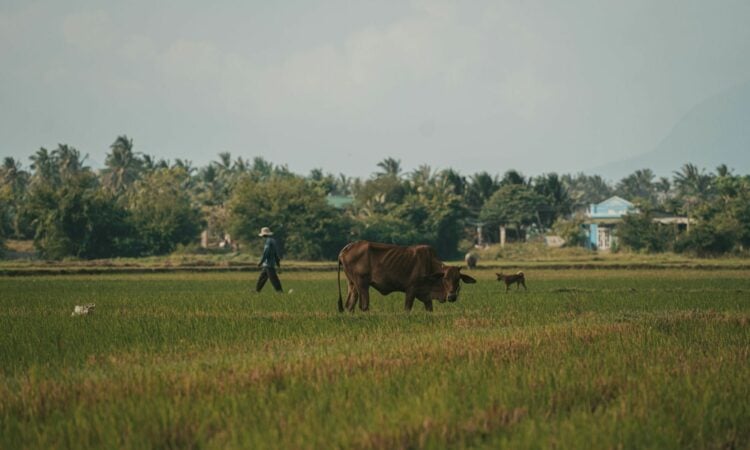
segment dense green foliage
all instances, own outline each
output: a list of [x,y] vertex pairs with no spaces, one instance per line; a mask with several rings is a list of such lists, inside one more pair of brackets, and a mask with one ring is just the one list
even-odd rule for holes
[[737,249],[747,249],[750,244],[750,176],[735,176],[724,166],[717,167],[717,175],[706,174],[691,165],[686,165],[681,172],[676,174],[676,182],[680,187],[680,194],[684,200],[685,213],[696,221],[690,232],[679,238],[675,245],[676,251],[686,252],[702,256],[716,256]]
[[722,227],[718,227],[712,223],[702,223],[694,227],[691,232],[684,235],[675,243],[675,250],[681,253],[686,252],[695,254],[698,256],[715,256],[720,255],[729,251],[734,247],[735,241],[732,230]]
[[116,199],[99,188],[96,176],[84,166],[79,154],[75,149],[62,145],[50,154],[43,149],[36,155],[35,172],[31,179],[28,195],[25,199],[23,214],[30,218],[35,245],[42,255],[49,258],[61,258],[67,256],[86,258],[98,258],[127,253],[130,247],[128,237],[132,234],[127,224],[125,211],[116,203]]
[[264,182],[257,181],[245,176],[237,185],[228,204],[230,212],[230,229],[233,235],[246,241],[259,241],[258,231],[268,224],[274,224],[275,237],[282,247],[282,253],[289,254],[301,259],[335,259],[339,251],[350,239],[350,225],[347,218],[326,203],[325,198],[313,189],[302,179],[295,177],[274,177]]
[[[172,251],[178,244],[192,242],[200,231],[201,218],[186,189],[189,178],[185,169],[178,166],[172,168],[160,167],[139,174],[138,181],[130,171],[113,178],[111,172],[104,171],[100,177],[84,164],[85,159],[76,149],[62,144],[51,152],[42,148],[32,157],[34,173],[29,176],[28,188],[16,201],[13,236],[17,238],[32,236],[36,247],[43,257],[58,259],[65,257],[94,258],[156,254]],[[124,137],[113,144],[113,152],[121,148]],[[27,230],[19,230],[19,224],[27,223]]]
[[389,157],[380,162],[375,173],[366,179],[337,176],[316,168],[304,177],[256,156],[252,161],[219,152],[218,160],[198,169],[186,160],[163,161],[135,151],[133,139],[120,135],[112,145],[101,170],[91,170],[78,150],[63,143],[51,151],[42,148],[31,157],[30,173],[12,158],[5,158],[0,169],[0,236],[16,239],[34,239],[39,253],[46,258],[94,258],[166,254],[183,244],[196,244],[203,230],[214,247],[229,237],[244,242],[243,248],[255,251],[255,236],[262,225],[276,230],[286,258],[332,260],[346,241],[361,239],[400,244],[431,244],[442,258],[456,258],[475,242],[499,242],[499,226],[507,227],[509,240],[523,240],[562,231],[569,246],[585,243],[577,217],[590,205],[616,194],[637,204],[642,212],[688,216],[692,226],[683,233],[646,223],[642,217],[627,218],[619,245],[638,251],[657,252],[671,250],[705,256],[732,252],[742,254],[750,244],[750,176],[735,175],[723,164],[713,174],[687,163],[670,178],[657,179],[650,169],[638,170],[612,185],[597,175],[549,173],[529,178],[510,168],[501,177],[484,171],[466,177],[451,169],[436,171],[425,165],[405,174],[399,160]]
[[2,226],[3,217],[5,216],[5,205],[0,199],[0,257],[2,257],[5,253],[5,234],[4,230]]
[[541,226],[539,211],[547,207],[544,197],[535,192],[528,186],[521,184],[509,184],[502,187],[492,195],[482,208],[480,215],[480,219],[491,225],[510,225],[519,230],[523,226],[527,227],[535,223]]
[[618,228],[618,236],[622,244],[636,251],[657,252],[662,252],[669,249],[675,238],[673,227],[663,225],[654,221],[652,215],[647,211],[641,213],[624,215],[622,224]]
[[461,196],[457,193],[461,188],[451,171],[434,172],[428,166],[423,166],[416,170],[405,179],[398,178],[398,165],[391,159],[387,159],[383,164],[386,170],[367,181],[356,192],[356,199],[354,211],[356,223],[355,236],[362,239],[405,245],[421,243],[432,245],[440,255],[447,258],[456,255],[459,240],[462,236],[462,229],[467,212]]
[[583,230],[584,221],[583,214],[578,213],[567,219],[563,217],[559,217],[553,224],[552,231],[557,235],[564,239],[566,247],[579,247],[584,246],[587,240],[587,237]]
[[128,208],[139,245],[145,254],[162,254],[172,251],[179,244],[186,244],[194,241],[201,229],[201,217],[199,211],[191,202],[191,198],[185,189],[186,171],[180,167],[173,169],[158,169],[146,175],[135,183],[127,198]]
[[[335,273],[287,273],[282,279],[292,295],[248,294],[255,274],[21,277],[0,279],[0,439],[0,448],[502,448],[747,448],[750,444],[750,384],[750,301],[750,273],[734,270],[662,270],[644,271],[526,271],[529,290],[505,293],[489,271],[473,271],[480,283],[465,286],[457,303],[437,305],[432,315],[418,309],[405,315],[402,295],[381,296],[374,292],[370,313],[340,314],[335,311]],[[97,303],[92,316],[70,317],[74,304]]]
[[10,223],[12,215],[10,209],[11,202],[8,194],[7,189],[0,189],[0,256],[2,256],[4,245],[5,237],[10,229]]

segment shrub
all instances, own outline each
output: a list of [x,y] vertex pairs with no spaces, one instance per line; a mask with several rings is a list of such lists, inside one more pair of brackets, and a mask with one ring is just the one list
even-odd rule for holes
[[60,259],[67,257],[82,258],[103,258],[130,254],[129,250],[133,233],[127,219],[127,213],[112,196],[98,188],[92,174],[82,173],[70,179],[62,186],[39,185],[33,191],[30,197],[29,207],[33,214],[35,234],[34,238],[35,246],[45,258]]
[[554,233],[561,237],[565,242],[564,247],[576,247],[585,245],[587,238],[582,226],[583,224],[583,217],[575,216],[568,220],[562,218],[558,218],[553,225],[552,229]]
[[195,240],[199,236],[202,225],[200,211],[191,204],[191,200],[187,191],[183,186],[185,174],[183,169],[161,169],[149,174],[134,184],[128,195],[128,208],[138,241],[139,253],[150,255],[171,253],[179,244],[187,244]]
[[327,204],[323,193],[310,187],[303,179],[296,177],[273,177],[267,181],[256,181],[248,177],[239,182],[229,202],[229,224],[232,235],[247,242],[259,241],[258,232],[264,226],[271,227],[284,255],[298,259],[336,259],[339,251],[350,239],[351,221],[345,214]]
[[715,224],[708,222],[702,222],[691,228],[690,232],[680,237],[675,244],[675,251],[681,253],[688,253],[703,257],[708,256],[716,256],[731,251],[736,243],[736,237],[731,229],[716,226]]
[[628,214],[623,217],[623,222],[618,228],[618,237],[621,244],[635,251],[656,252],[662,252],[669,249],[674,239],[674,233],[673,228],[654,222],[650,213],[645,212],[643,213]]

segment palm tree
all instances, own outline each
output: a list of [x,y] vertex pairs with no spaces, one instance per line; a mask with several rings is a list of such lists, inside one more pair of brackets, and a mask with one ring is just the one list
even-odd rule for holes
[[199,171],[197,176],[196,191],[196,195],[201,205],[210,206],[222,205],[226,199],[226,191],[224,182],[220,171],[215,164],[208,164]]
[[680,196],[684,199],[686,212],[688,219],[688,232],[690,228],[690,223],[691,209],[700,202],[707,199],[710,195],[713,187],[713,178],[710,174],[706,174],[703,170],[699,170],[697,166],[687,162],[679,171],[674,171],[674,183]]
[[3,161],[2,167],[0,167],[0,182],[10,187],[14,198],[20,198],[25,192],[29,178],[29,173],[23,170],[20,162],[11,157],[5,157]]
[[383,170],[375,173],[377,177],[382,177],[386,176],[399,177],[402,170],[401,165],[401,161],[395,159],[391,157],[388,157],[376,165]]
[[655,189],[660,193],[664,194],[668,194],[671,189],[671,184],[670,180],[666,177],[660,177],[658,181],[654,183]]
[[[144,166],[144,161],[139,158],[133,151],[133,141],[124,135],[118,137],[110,147],[111,151],[107,156],[105,162],[105,167],[102,171],[104,185],[112,191],[119,194],[126,190],[131,184],[139,178]],[[153,166],[153,160],[149,158],[149,164]]]
[[37,182],[48,181],[53,182],[59,173],[55,159],[50,151],[43,147],[41,147],[35,154],[30,157],[32,163],[30,167],[34,171],[33,175],[33,179],[39,181]]
[[592,203],[598,203],[612,195],[612,189],[608,182],[598,175],[587,175],[580,172],[575,175],[566,174],[561,177],[562,182],[571,197],[573,209],[580,209],[588,207]]
[[665,177],[661,177],[658,181],[654,183],[654,187],[657,196],[657,200],[662,204],[666,202],[670,195],[669,195],[672,187],[669,179]]
[[241,158],[243,157],[238,157],[235,161],[233,165],[233,170],[238,173],[243,173],[249,170],[250,166],[250,164],[248,160]]
[[681,195],[695,197],[698,199],[705,199],[710,195],[712,188],[713,178],[710,174],[706,174],[704,170],[699,170],[698,167],[690,163],[686,163],[679,171],[674,171],[674,184]]
[[352,182],[353,184],[352,178],[348,177],[344,174],[340,173],[335,182],[335,191],[337,195],[348,196],[352,195]]
[[215,182],[219,177],[219,171],[213,164],[209,164],[203,168],[199,172],[199,177],[201,182],[210,184]]
[[[209,164],[209,167],[213,168],[214,170],[208,172],[208,174],[214,174],[215,178],[212,182],[215,192],[223,192],[230,187],[234,185],[237,173],[236,168],[232,165],[231,153],[227,152],[220,152],[218,155],[220,159]],[[223,203],[223,197],[219,203]],[[242,160],[239,157],[238,160]]]
[[89,170],[89,168],[83,164],[88,157],[88,155],[81,156],[80,152],[73,147],[66,144],[58,144],[58,147],[52,151],[52,156],[54,160],[56,160],[61,179],[65,179],[78,174]]
[[262,157],[254,157],[252,167],[250,170],[253,178],[257,180],[267,180],[272,176],[274,171],[274,167],[272,163],[267,161]]
[[410,174],[410,178],[409,183],[412,189],[416,192],[423,192],[427,190],[430,186],[433,180],[432,170],[430,166],[423,164],[416,169]]
[[141,154],[142,167],[143,171],[149,173],[161,169],[166,169],[170,167],[169,161],[165,160],[161,158],[157,160],[155,157],[147,154]]
[[467,205],[472,213],[478,215],[480,210],[484,204],[500,187],[500,183],[497,178],[492,176],[486,172],[479,172],[470,176],[468,185],[465,194]]
[[310,174],[308,177],[311,181],[322,181],[325,175],[324,174],[323,170],[320,168],[315,168],[311,169]]
[[219,161],[215,162],[220,171],[232,171],[231,152],[221,152],[217,155],[219,156]]
[[156,162],[155,158],[151,155],[147,154],[142,154],[141,158],[143,170],[146,172],[150,172],[156,169]]
[[184,170],[188,176],[192,176],[196,171],[196,169],[193,165],[192,160],[184,160],[180,158],[177,158],[172,166],[174,168],[178,168]]
[[650,202],[654,201],[656,196],[653,181],[655,177],[654,172],[647,168],[637,170],[633,173],[622,179],[618,184],[616,189],[618,194],[627,199],[632,200],[637,199]]
[[513,169],[507,171],[500,182],[501,186],[510,185],[523,185],[527,184],[526,178],[519,172]]
[[447,182],[451,184],[453,188],[453,192],[457,195],[464,196],[467,188],[467,183],[465,178],[459,173],[452,169],[446,169],[442,171],[442,175]]
[[599,202],[609,197],[612,193],[612,186],[599,175],[594,175],[586,177],[585,184],[586,194],[591,199],[587,203]]
[[718,178],[719,177],[726,177],[732,175],[732,169],[731,169],[725,164],[720,164],[716,169]]
[[22,170],[22,164],[12,157],[5,157],[3,161],[2,167],[0,167],[0,179],[5,183],[13,187],[14,191],[19,185],[19,183],[23,183],[28,178],[28,173]]
[[541,207],[541,211],[545,213],[546,223],[550,226],[558,217],[566,215],[571,212],[572,202],[566,188],[556,173],[551,173],[546,175],[542,175],[534,179],[534,190],[539,194],[546,199],[546,203]]
[[28,182],[30,177],[28,172],[24,171],[20,162],[11,157],[5,157],[0,168],[0,188],[6,185],[9,189],[10,198],[8,198],[9,208],[14,236],[19,237],[23,234],[21,231],[21,211],[27,192]]

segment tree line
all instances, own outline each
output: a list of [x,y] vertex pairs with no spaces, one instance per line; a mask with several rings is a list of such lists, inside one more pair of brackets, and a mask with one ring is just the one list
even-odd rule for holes
[[[453,257],[477,241],[477,226],[483,230],[480,239],[496,243],[500,224],[507,227],[512,238],[519,239],[552,232],[562,235],[571,246],[584,241],[581,210],[616,194],[637,204],[639,213],[627,215],[619,231],[623,247],[652,252],[671,250],[706,255],[742,251],[750,244],[750,176],[733,174],[724,164],[711,173],[687,163],[670,177],[656,178],[650,169],[637,170],[613,185],[598,175],[552,173],[529,177],[511,168],[500,175],[485,171],[466,176],[452,169],[434,170],[427,164],[405,173],[399,160],[386,157],[368,179],[336,175],[315,168],[305,177],[259,157],[250,160],[220,152],[216,160],[200,168],[185,160],[168,161],[135,151],[132,139],[122,135],[111,144],[102,170],[92,170],[86,163],[86,157],[73,147],[62,143],[52,150],[41,148],[30,157],[29,171],[15,158],[5,157],[0,168],[0,239],[32,239],[40,255],[46,258],[98,258],[168,254],[181,245],[195,245],[202,230],[210,230],[215,241],[227,234],[242,241],[254,241],[261,226],[273,226],[287,257],[303,259],[334,259],[341,247],[351,240],[363,239],[400,244],[423,243],[433,245],[442,257]],[[693,225],[684,236],[651,220],[655,212],[689,216]],[[327,200],[332,196],[352,198],[345,207],[335,207]]]

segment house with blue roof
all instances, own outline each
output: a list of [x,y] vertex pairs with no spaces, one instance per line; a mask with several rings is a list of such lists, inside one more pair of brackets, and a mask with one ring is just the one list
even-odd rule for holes
[[[587,235],[587,248],[605,251],[610,251],[617,243],[617,227],[622,221],[623,216],[632,213],[638,213],[639,211],[634,204],[618,196],[614,196],[597,204],[591,204],[588,209],[584,223],[584,228]],[[689,221],[687,217],[674,216],[656,212],[652,213],[654,222],[675,227],[676,231],[685,231]]]
[[632,203],[618,196],[614,196],[597,204],[591,204],[587,212],[587,219],[585,223],[586,230],[588,237],[587,243],[589,248],[607,251],[611,249],[617,243],[615,230],[618,223],[622,222],[622,217],[629,213],[637,213],[638,211]]

